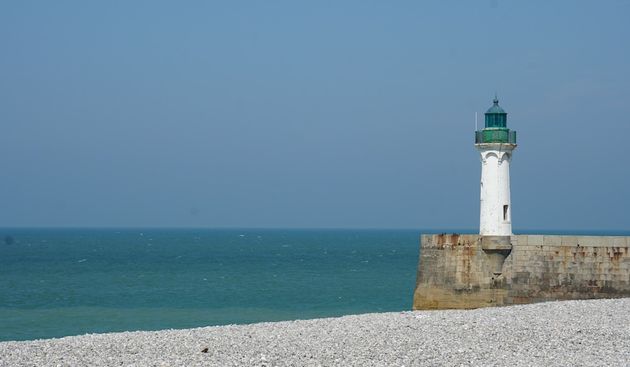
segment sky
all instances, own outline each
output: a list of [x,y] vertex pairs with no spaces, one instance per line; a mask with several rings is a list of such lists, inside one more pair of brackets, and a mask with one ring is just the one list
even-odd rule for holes
[[480,164],[474,145],[475,111],[482,117],[497,92],[502,107],[508,112],[508,126],[518,132],[518,144],[511,166],[512,214],[514,229],[630,230],[630,26],[628,1],[169,1],[24,1],[0,2],[0,227],[212,227],[330,228],[478,228]]

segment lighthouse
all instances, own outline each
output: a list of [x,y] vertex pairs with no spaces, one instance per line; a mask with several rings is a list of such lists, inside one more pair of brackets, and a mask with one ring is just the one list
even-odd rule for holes
[[495,95],[492,105],[485,114],[485,127],[481,130],[475,132],[475,147],[480,154],[481,162],[480,205],[480,226],[479,233],[483,236],[512,236],[512,223],[510,193],[510,165],[513,151],[516,147],[516,132],[507,128],[507,113],[500,107],[498,99]]

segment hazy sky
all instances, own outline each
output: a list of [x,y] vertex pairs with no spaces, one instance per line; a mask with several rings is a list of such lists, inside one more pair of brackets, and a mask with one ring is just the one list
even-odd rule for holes
[[3,1],[0,7],[0,226],[108,226],[478,228],[480,162],[473,145],[474,114],[490,107],[495,90],[508,114],[508,126],[518,131],[519,144],[512,162],[513,229],[630,229],[630,1],[361,1],[99,1]]

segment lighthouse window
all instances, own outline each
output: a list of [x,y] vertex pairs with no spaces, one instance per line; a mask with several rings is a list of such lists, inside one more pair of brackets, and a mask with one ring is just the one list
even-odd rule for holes
[[506,221],[508,220],[508,205],[504,205],[503,208],[503,220]]

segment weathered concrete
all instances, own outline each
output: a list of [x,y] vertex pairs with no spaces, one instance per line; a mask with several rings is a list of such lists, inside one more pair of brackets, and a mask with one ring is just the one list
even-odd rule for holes
[[520,235],[502,238],[498,237],[486,238],[478,235],[430,234],[421,236],[421,249],[413,307],[415,309],[459,309],[527,303],[556,300],[630,297],[630,237],[598,236],[572,236]]

